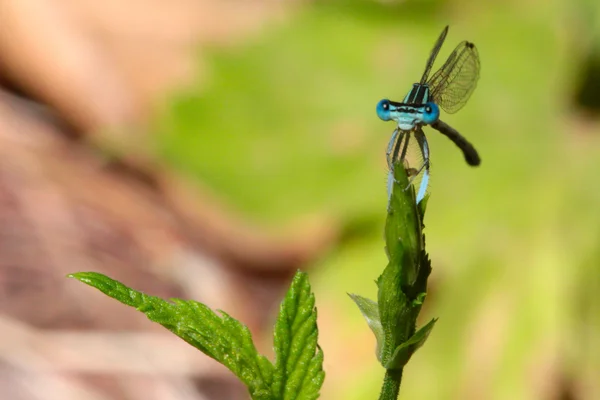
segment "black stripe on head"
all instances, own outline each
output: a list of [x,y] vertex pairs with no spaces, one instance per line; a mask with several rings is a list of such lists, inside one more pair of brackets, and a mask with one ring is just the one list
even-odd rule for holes
[[417,84],[416,82],[411,90],[404,100],[404,104],[410,104],[421,105],[427,103],[429,100],[430,95],[429,90],[429,86],[425,85]]
[[424,104],[430,101],[430,90],[428,85],[423,85],[424,89],[424,95],[422,100],[422,104]]
[[428,102],[429,96],[429,89],[428,85],[419,85],[414,101],[415,104],[424,104]]
[[415,83],[414,85],[413,83],[413,87],[407,96],[404,102],[408,104],[413,104],[415,103],[415,99],[417,96],[419,91],[420,85]]

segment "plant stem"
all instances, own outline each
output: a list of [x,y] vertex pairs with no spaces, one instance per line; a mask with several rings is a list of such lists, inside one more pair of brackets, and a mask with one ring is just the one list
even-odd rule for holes
[[384,379],[380,395],[379,400],[397,400],[399,393],[400,386],[402,378],[403,369],[395,369],[393,370],[387,369]]

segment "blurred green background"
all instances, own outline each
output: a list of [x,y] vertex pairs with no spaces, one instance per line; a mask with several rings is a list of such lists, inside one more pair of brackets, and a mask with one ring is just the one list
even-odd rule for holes
[[312,267],[328,376],[323,399],[375,399],[384,373],[374,358],[374,339],[346,292],[375,297],[375,280],[386,265],[382,235],[386,206],[385,149],[394,124],[381,122],[374,111],[377,101],[384,97],[400,100],[420,76],[434,41],[447,23],[451,29],[436,64],[438,68],[459,41],[467,39],[477,44],[482,64],[480,83],[465,108],[456,114],[441,116],[474,144],[483,158],[478,169],[468,168],[455,145],[431,129],[427,130],[432,156],[431,196],[425,222],[428,248],[434,268],[423,318],[440,317],[429,341],[409,363],[401,391],[401,399],[600,399],[600,123],[594,109],[578,107],[578,91],[600,56],[600,4],[597,0],[501,1],[438,0],[391,2],[361,1],[316,2],[304,4],[283,21],[271,25],[242,44],[209,52],[208,73],[201,86],[188,88],[174,96],[156,122],[159,151],[172,165],[209,185],[250,219],[275,228],[307,215],[332,215],[344,228],[343,240]]

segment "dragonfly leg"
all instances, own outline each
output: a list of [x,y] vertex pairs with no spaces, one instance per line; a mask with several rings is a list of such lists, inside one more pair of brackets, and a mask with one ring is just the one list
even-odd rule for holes
[[393,165],[394,161],[398,160],[403,163],[407,154],[410,137],[410,133],[405,131],[400,131],[401,134],[397,141],[396,141],[391,159],[392,166],[391,170],[393,173]]
[[387,187],[388,201],[388,212],[390,207],[392,192],[395,179],[394,178],[392,170],[388,171]]
[[404,138],[406,137],[406,141],[404,141],[404,147],[402,151],[402,158],[405,157],[408,145],[409,134],[406,132],[396,128],[388,145],[388,148],[386,153],[386,157],[389,169],[388,174],[387,186],[388,198],[388,207],[390,202],[394,183],[397,183],[394,176],[394,161],[398,159],[398,156],[400,152]]
[[429,179],[429,170],[430,166],[429,155],[429,150],[428,143],[424,134],[420,128],[414,131],[415,138],[418,143],[423,156],[423,163],[418,170],[412,168],[408,171],[411,176],[409,180],[409,185],[404,189],[406,190],[409,188],[415,178],[423,171],[423,177],[420,184],[416,198],[417,204],[423,199],[426,193],[427,188]]
[[[390,169],[388,173],[387,189],[388,191],[388,208],[391,201],[392,190],[395,183],[398,183],[395,178],[394,173],[394,161],[399,160],[403,163],[407,153],[410,136],[410,132],[399,130],[398,131],[400,134],[398,138],[393,145],[393,149],[391,157],[390,157],[388,152],[388,164],[390,165]],[[388,150],[392,149],[391,143],[389,147],[388,145]]]
[[393,170],[393,160],[391,156],[392,154],[399,130],[400,129],[396,128],[393,133],[389,142],[388,145],[386,153],[386,159],[389,170]]
[[[394,162],[399,159],[399,160],[404,161],[408,148],[408,143],[410,136],[408,132],[401,130],[397,128],[394,132],[390,141],[388,145],[388,149],[386,153],[386,157],[388,165],[389,170],[391,173],[392,178],[394,178],[394,182],[396,182],[394,175]],[[405,137],[407,140],[403,141]],[[399,158],[397,157],[401,154]],[[399,150],[402,148],[402,151]]]

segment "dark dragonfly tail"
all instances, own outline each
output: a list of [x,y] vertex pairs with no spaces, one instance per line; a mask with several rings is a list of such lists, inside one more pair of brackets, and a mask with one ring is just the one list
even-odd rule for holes
[[462,150],[464,156],[467,163],[472,166],[476,166],[480,165],[481,161],[477,151],[472,144],[457,131],[439,119],[438,121],[430,126],[446,136]]

